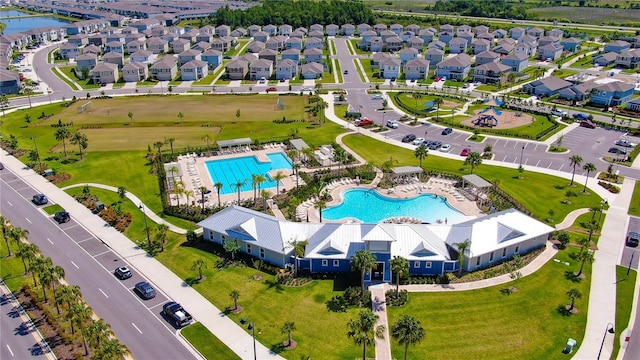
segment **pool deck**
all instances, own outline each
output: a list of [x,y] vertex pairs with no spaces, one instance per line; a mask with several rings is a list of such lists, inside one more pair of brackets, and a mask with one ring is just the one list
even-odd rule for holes
[[[201,205],[201,196],[199,188],[203,186],[212,192],[205,195],[205,206],[218,206],[218,200],[217,191],[206,166],[207,161],[230,159],[251,156],[255,156],[260,162],[269,162],[268,154],[281,153],[286,153],[286,148],[284,145],[266,144],[264,149],[258,150],[250,150],[247,148],[240,148],[233,151],[229,150],[214,156],[197,156],[196,154],[182,155],[178,157],[177,162],[181,176],[178,177],[183,181],[185,191],[193,191],[193,195],[189,199],[193,205]],[[296,184],[296,180],[292,170],[280,170],[286,177],[280,181],[280,191],[294,188]],[[220,194],[220,204],[223,206],[228,206],[238,202],[238,193],[234,192],[227,194]],[[240,197],[241,201],[250,199],[253,200],[253,190],[240,192]],[[171,194],[171,202],[174,206],[178,204],[178,199],[175,194]],[[183,204],[187,203],[187,197],[182,194],[179,198],[179,203]],[[273,196],[276,192],[276,188],[266,188]],[[269,171],[269,175],[273,177],[278,171]],[[251,179],[246,180],[250,185]],[[300,178],[300,184],[304,183]],[[170,177],[171,173],[166,175]]]
[[[362,189],[374,189],[384,196],[399,199],[406,199],[415,197],[422,194],[432,194],[445,197],[448,203],[454,208],[467,216],[477,217],[486,215],[477,206],[475,201],[470,200],[462,194],[458,189],[453,186],[454,182],[450,180],[436,178],[432,178],[425,182],[416,182],[409,184],[399,185],[391,189],[381,189],[374,185],[363,184],[359,185],[352,179],[343,179],[335,181],[328,185],[326,189],[330,191],[332,199],[325,205],[328,207],[339,205],[342,201],[344,193],[348,190],[357,188]],[[296,210],[296,214],[299,220],[306,221],[307,215],[310,222],[320,222],[318,210],[315,207],[315,199],[304,201]],[[398,218],[393,222],[421,222],[416,219],[404,217]],[[345,220],[335,221],[323,219],[323,222],[345,222]],[[347,220],[348,221],[359,222],[357,219]]]

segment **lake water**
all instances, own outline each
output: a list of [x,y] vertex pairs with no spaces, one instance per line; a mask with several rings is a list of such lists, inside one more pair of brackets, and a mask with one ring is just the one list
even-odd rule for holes
[[22,18],[11,18],[11,17],[31,15],[30,14],[14,10],[9,10],[7,11],[0,11],[0,22],[5,23],[6,27],[3,33],[6,35],[20,32],[24,32],[33,29],[47,26],[62,27],[72,22],[66,20],[62,20],[51,16],[41,16]]

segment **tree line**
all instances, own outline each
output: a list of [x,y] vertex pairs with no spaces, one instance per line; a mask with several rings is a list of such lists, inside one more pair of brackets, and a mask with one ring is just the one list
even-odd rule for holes
[[515,6],[504,0],[483,1],[465,0],[452,0],[448,1],[438,0],[430,10],[441,12],[455,13],[466,16],[486,17],[497,18],[506,18],[527,19],[528,16],[526,12],[527,8],[526,6]]

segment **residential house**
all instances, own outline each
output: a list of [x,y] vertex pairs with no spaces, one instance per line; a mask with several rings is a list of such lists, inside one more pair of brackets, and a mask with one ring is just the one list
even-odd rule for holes
[[306,35],[303,31],[299,30],[296,30],[290,34],[289,39],[296,38],[303,40],[304,39]]
[[491,62],[499,62],[500,58],[500,55],[492,51],[486,51],[476,55],[476,65],[480,65],[485,64]]
[[145,64],[137,62],[132,62],[125,65],[122,69],[122,77],[125,82],[138,82],[143,81],[149,77],[148,68]]
[[196,81],[205,77],[208,75],[208,65],[206,62],[199,60],[193,60],[184,64],[180,67],[181,79],[183,81]]
[[380,62],[384,59],[391,56],[389,53],[379,52],[374,54],[373,55],[371,59],[371,64],[372,68],[376,69],[379,68]]
[[398,51],[402,49],[403,47],[403,42],[401,38],[397,36],[393,36],[386,38],[386,40],[383,39],[384,43],[384,47],[387,51],[392,52]]
[[474,32],[479,35],[479,34],[488,33],[490,28],[484,25],[479,25],[475,27]]
[[285,41],[287,40],[284,36],[278,35],[273,37],[269,38],[265,44],[267,49],[273,50],[277,52],[279,52],[285,49]]
[[76,74],[79,75],[78,72],[82,73],[83,70],[90,70],[96,66],[97,64],[97,55],[95,54],[90,53],[88,54],[83,54],[79,55],[76,59]]
[[396,23],[391,25],[390,26],[390,31],[394,32],[396,35],[400,35],[404,30],[404,26],[400,24]]
[[335,36],[338,34],[339,30],[339,26],[335,24],[330,24],[328,25],[327,25],[325,30],[327,36]]
[[604,66],[608,66],[614,63],[619,54],[614,52],[610,52],[606,53],[594,56],[593,61],[594,65]]
[[292,34],[292,37],[294,33],[302,34],[302,37],[306,37],[309,32],[309,30],[305,27],[297,27]]
[[379,37],[380,36],[383,31],[387,31],[387,25],[382,23],[378,23],[373,26],[373,31],[375,31]]
[[636,48],[637,49],[632,49],[623,51],[616,56],[615,62],[614,62],[616,66],[629,68],[630,69],[634,69],[640,67],[640,49]]
[[0,68],[0,95],[18,94],[20,90],[20,83],[19,74],[13,71],[8,70]]
[[471,47],[474,54],[479,54],[490,50],[490,45],[491,45],[489,41],[484,39],[477,39],[471,43]]
[[178,71],[178,57],[171,55],[167,55],[157,60],[150,68],[151,72],[151,76],[155,79],[159,81],[171,81],[176,78]]
[[365,48],[372,38],[378,37],[377,33],[374,31],[371,30],[367,31],[360,33],[361,41],[361,42]]
[[537,50],[537,46],[533,44],[529,43],[519,43],[515,46],[514,53],[517,54],[522,54],[527,56],[530,57],[536,54]]
[[162,39],[158,38],[150,38],[147,42],[147,46],[148,50],[155,54],[162,54],[168,52],[169,47],[168,46],[168,42]]
[[457,27],[456,33],[457,37],[459,37],[464,34],[468,34],[473,32],[471,26],[464,24]]
[[261,59],[266,59],[270,61],[275,64],[277,62],[278,58],[278,52],[270,49],[265,49],[258,54],[258,58]]
[[562,39],[564,35],[564,31],[560,29],[553,29],[549,31],[548,30],[547,35],[559,38],[560,39]]
[[193,49],[189,49],[182,52],[178,54],[178,65],[181,66],[191,61],[196,60],[201,60],[201,56],[202,52],[198,50]]
[[504,42],[506,43],[499,43],[491,50],[497,53],[502,55],[506,55],[510,54],[514,51],[515,47],[515,44]]
[[258,41],[262,42],[266,44],[269,38],[269,34],[267,32],[261,31],[260,32],[256,32],[253,36],[254,41]]
[[221,64],[222,64],[223,58],[222,52],[215,50],[207,50],[201,54],[201,60],[206,62],[211,69],[213,69],[217,67]]
[[558,44],[560,42],[560,38],[559,37],[549,36],[542,36],[538,41],[538,45],[541,46],[542,46],[554,43]]
[[324,40],[324,32],[318,31],[311,31],[309,34],[310,41],[312,39]]
[[107,52],[109,53],[105,53],[102,57],[102,60],[107,63],[116,64],[121,69],[124,65],[124,55],[120,53],[114,52]]
[[257,59],[251,62],[249,66],[249,80],[258,80],[263,78],[268,79],[272,76],[273,71],[273,67],[274,61],[262,58],[261,59]]
[[532,95],[543,97],[547,97],[552,96],[559,93],[563,89],[573,86],[573,83],[556,77],[551,76],[544,78],[528,83],[523,86],[523,90],[528,93]]
[[223,51],[224,47],[224,43],[219,41],[221,40],[217,38],[213,42],[218,46],[214,47],[212,45],[214,44],[202,41],[197,43],[193,45],[191,49],[196,50],[203,52],[209,49],[215,49],[213,50]]
[[178,54],[190,49],[191,49],[191,44],[192,43],[187,40],[183,39],[178,39],[171,42],[171,48],[173,52],[173,53]]
[[181,36],[180,34],[179,38],[184,39],[190,42],[190,43],[194,43],[196,41],[196,37],[199,33],[197,30],[193,29],[186,31]]
[[538,44],[538,39],[533,36],[526,34],[527,35],[523,35],[520,39],[517,40],[518,44],[522,43],[526,43],[533,44],[537,46]]
[[233,60],[226,64],[225,68],[227,77],[231,80],[243,80],[247,75],[249,71],[249,64],[251,63],[244,58],[239,58]]
[[263,31],[262,30],[261,26],[257,25],[253,24],[255,25],[251,25],[247,28],[248,30],[248,35],[249,37],[253,37],[256,33]]
[[[635,112],[640,113],[640,98],[636,98],[626,103],[626,110]],[[1,79],[1,75],[0,77]]]
[[381,37],[376,36],[370,39],[367,50],[373,52],[379,52],[383,51],[384,47],[384,43]]
[[430,67],[435,68],[437,64],[443,61],[444,59],[444,51],[436,48],[429,48],[424,54],[424,59],[429,61],[430,65]]
[[324,35],[324,26],[316,23],[316,24],[311,25],[309,29],[311,34],[311,32],[319,32],[323,33],[323,37]]
[[214,35],[205,33],[199,33],[195,38],[195,42],[203,42],[212,43],[214,38]]
[[151,29],[151,36],[154,37],[161,37],[167,34],[168,32],[168,30],[163,26],[158,26]]
[[571,100],[575,102],[581,102],[589,99],[593,89],[598,85],[594,82],[591,81],[587,82],[574,85],[568,88],[562,89],[558,92],[560,98]]
[[127,54],[131,54],[141,50],[146,50],[146,42],[137,40],[136,40],[126,44],[126,50]]
[[134,33],[136,34],[129,34],[125,35],[125,44],[127,44],[133,41],[137,41],[146,42],[146,37],[144,34],[140,34]]
[[119,78],[119,74],[118,65],[110,63],[103,62],[96,65],[91,71],[91,76],[94,84],[108,84],[117,82]]
[[415,37],[416,34],[414,32],[408,31],[403,31],[399,36],[405,44],[410,38]]
[[247,29],[240,27],[238,27],[230,33],[230,36],[237,38],[247,36],[248,31],[247,30]]
[[288,80],[293,79],[297,76],[298,72],[298,63],[292,60],[288,59],[284,59],[277,63],[276,71],[276,75],[278,79],[286,79]]
[[508,55],[501,59],[502,63],[510,67],[512,72],[515,72],[519,73],[524,71],[528,66],[528,61],[529,57],[524,54],[512,54]]
[[60,56],[64,59],[74,59],[78,57],[82,52],[82,49],[76,44],[69,43],[65,43],[60,46]]
[[81,49],[82,53],[85,54],[92,53],[98,55],[102,53],[102,49],[96,45],[90,44]]
[[253,41],[247,48],[247,52],[252,53],[259,53],[260,51],[264,50],[266,46],[264,42],[258,41]]
[[436,75],[440,77],[445,77],[446,79],[463,81],[468,75],[470,71],[471,65],[471,59],[468,55],[464,54],[459,54],[455,56],[447,59],[437,64],[436,69]]
[[68,43],[77,45],[79,47],[86,46],[89,42],[89,37],[85,35],[81,34],[77,35],[73,35],[68,37],[67,40]]
[[625,41],[621,40],[616,40],[605,44],[604,48],[604,52],[613,52],[620,53],[631,48],[631,44]]
[[113,33],[115,34],[106,35],[105,40],[107,43],[112,42],[120,42],[118,43],[124,44],[125,42],[125,38],[124,34],[118,33]]
[[524,29],[520,27],[514,27],[509,30],[510,37],[516,40],[517,40],[525,34],[525,29]]
[[526,31],[526,34],[534,37],[539,39],[544,36],[545,32],[543,29],[533,27],[535,28],[531,28]]
[[[324,67],[322,64],[315,62],[311,62],[309,63],[303,64],[300,71],[301,75],[304,79],[317,79],[321,78],[324,72]],[[327,28],[328,30],[328,25]]]
[[380,77],[386,79],[399,78],[402,66],[402,64],[399,58],[390,56],[382,59],[381,60],[379,65],[380,69]]
[[493,84],[497,83],[502,84],[506,82],[508,78],[508,75],[511,71],[511,67],[507,65],[503,64],[499,62],[488,62],[474,67],[473,72],[473,81],[477,82]]
[[421,29],[419,25],[415,24],[411,24],[406,27],[407,31],[410,31],[414,33],[414,34],[418,34],[419,33]]
[[284,50],[281,54],[282,59],[290,59],[299,63],[301,59],[301,53],[299,49],[286,49],[288,50]]
[[133,62],[144,63],[148,63],[151,61],[153,54],[151,51],[145,50],[141,50],[139,51],[134,53],[129,56],[129,61]]
[[640,35],[636,35],[636,36],[631,39],[630,38],[630,43],[631,43],[633,48],[640,48]]
[[370,25],[365,23],[362,23],[357,26],[359,36],[362,36],[363,33],[371,30],[372,29]]
[[484,32],[486,33],[481,33],[476,35],[477,38],[480,39],[484,39],[490,41],[492,44],[496,36],[491,32]]
[[540,59],[555,60],[561,57],[563,50],[563,46],[558,43],[551,43],[546,45],[538,47],[538,54]]
[[291,38],[291,37],[287,39],[285,43],[285,47],[288,49],[296,49],[301,50],[304,48],[303,39],[299,38]]
[[618,106],[632,100],[634,92],[634,84],[630,84],[622,81],[616,81],[599,85],[592,90],[590,103],[607,107],[612,106]]
[[418,37],[419,37],[424,40],[424,43],[429,43],[434,39],[435,33],[434,33],[427,29],[421,29],[419,33],[418,32]]
[[447,44],[444,43],[444,42],[437,40],[435,40],[433,41],[427,45],[427,49],[434,48],[445,51]]
[[564,39],[560,41],[560,43],[563,47],[563,51],[577,52],[579,49],[582,42],[582,40],[578,38],[573,37],[569,37]]
[[446,24],[448,25],[443,25],[440,27],[440,31],[438,36],[438,40],[443,42],[447,44],[453,39],[454,35],[454,27],[451,25]]
[[313,62],[322,63],[323,59],[323,55],[322,50],[318,49],[305,49],[303,52],[304,57],[306,63]]
[[106,44],[105,48],[105,52],[115,52],[119,53],[124,54],[124,47],[123,43],[115,41],[111,41]]
[[277,26],[270,24],[263,27],[262,31],[266,33],[270,36],[274,36],[277,35]]
[[287,37],[290,36],[293,31],[293,27],[292,26],[287,24],[280,25],[278,32],[279,35]]
[[464,33],[459,36],[458,37],[458,38],[466,41],[467,45],[468,48],[474,40],[474,36],[473,32],[467,32],[469,33]]
[[95,34],[88,37],[88,44],[92,44],[96,46],[101,47],[105,45],[106,43],[106,36],[105,36],[101,34]]
[[[202,34],[216,35],[216,27],[215,27],[211,25],[206,25],[199,28],[199,33]],[[227,26],[225,25],[220,25],[223,26]],[[228,26],[227,27],[228,29]]]
[[341,25],[341,32],[343,36],[354,36],[355,34],[355,26],[351,24],[345,24]]
[[455,54],[465,53],[467,48],[467,41],[463,39],[459,38],[453,38],[449,43],[449,47],[450,53]]
[[407,45],[411,48],[418,50],[420,52],[421,52],[424,46],[424,40],[418,37],[415,36],[407,40]]
[[502,39],[507,38],[507,37],[509,34],[506,30],[502,29],[498,29],[494,31],[494,34],[497,39],[498,38]]
[[402,65],[406,65],[408,61],[412,60],[417,58],[419,54],[418,50],[414,48],[406,48],[399,51],[398,54]]
[[215,28],[215,35],[219,37],[228,36],[232,35],[231,34],[231,30],[230,26],[226,25],[220,25]]
[[408,80],[423,80],[427,78],[429,74],[429,70],[430,64],[429,60],[421,58],[414,58],[416,59],[409,60],[406,64],[404,68],[405,78]]

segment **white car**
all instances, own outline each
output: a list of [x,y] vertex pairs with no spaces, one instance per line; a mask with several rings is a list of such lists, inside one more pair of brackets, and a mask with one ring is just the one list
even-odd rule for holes
[[259,80],[259,84],[264,84],[266,83],[266,79],[267,78],[263,77]]
[[440,147],[439,151],[443,152],[447,152],[449,151],[451,147],[450,144],[445,144]]
[[393,129],[397,129],[399,126],[399,125],[396,121],[392,120],[387,120],[386,122],[386,126]]
[[381,94],[375,94],[372,96],[372,100],[383,100],[383,95]]
[[422,145],[425,139],[420,137],[416,138],[412,143],[414,145]]
[[313,91],[313,88],[309,87],[303,87],[302,86],[301,91]]

